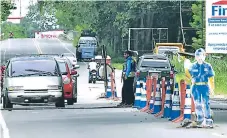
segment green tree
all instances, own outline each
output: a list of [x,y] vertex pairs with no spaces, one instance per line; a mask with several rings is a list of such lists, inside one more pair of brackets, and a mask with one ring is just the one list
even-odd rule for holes
[[4,35],[4,39],[10,38],[9,37],[8,33],[9,34],[11,32],[13,32],[14,36],[14,38],[25,38],[27,37],[23,27],[19,24],[14,24],[10,22],[6,22],[2,24],[2,33],[6,34]]
[[1,21],[0,22],[7,20],[7,17],[11,14],[10,10],[12,9],[16,9],[15,5],[9,1],[1,1],[1,14],[0,12],[1,16]]
[[[204,2],[202,1],[198,2],[196,4],[192,4],[192,11],[193,15],[192,17],[193,19],[191,23],[189,24],[194,28],[198,30],[196,32],[197,36],[192,38],[193,42],[192,45],[195,49],[200,48],[204,48],[205,42],[205,26],[204,28],[205,24],[205,8],[203,8],[204,9],[202,13],[202,5],[203,6],[204,6]],[[203,29],[203,34],[202,32]],[[202,17],[203,15],[203,19]],[[202,22],[203,20],[203,24]]]

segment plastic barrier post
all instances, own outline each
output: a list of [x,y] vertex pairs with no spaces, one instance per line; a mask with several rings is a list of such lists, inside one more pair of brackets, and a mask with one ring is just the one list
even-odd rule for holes
[[139,108],[140,107],[141,95],[141,87],[139,79],[137,81],[136,88],[135,99],[134,104],[134,108]]
[[115,74],[113,71],[111,74],[111,87],[112,95],[111,95],[114,101],[115,100],[119,100],[117,96],[116,86],[115,79]]
[[191,115],[192,109],[191,111],[192,100],[191,96],[190,85],[187,85],[186,90],[185,104],[184,109],[184,119],[191,119]]
[[163,77],[161,83],[161,88],[162,86],[161,92],[162,96],[161,100],[162,98],[162,102],[161,111],[159,113],[155,114],[155,117],[158,117],[163,115],[164,111],[165,98],[166,90],[165,91],[166,87],[165,89],[166,86],[165,81],[165,77]]
[[171,99],[172,98],[171,91],[171,87],[170,82],[167,82],[167,86],[165,99],[164,112],[163,117],[165,118],[169,118],[171,114],[171,102],[172,104]]
[[186,89],[186,84],[185,80],[181,80],[180,83],[180,103],[181,115],[177,118],[171,121],[177,123],[181,122],[184,118],[184,109],[185,103]]
[[148,112],[146,111],[150,110],[150,106],[151,94],[151,88],[152,90],[151,85],[152,85],[151,81],[151,77],[149,76],[147,76],[146,83],[146,106],[140,110],[143,112]]
[[112,96],[111,83],[111,76],[109,75],[107,79],[107,87],[106,98],[110,98]]
[[161,111],[161,93],[160,89],[161,91],[160,86],[160,81],[157,80],[159,79],[154,78],[154,86],[156,86],[155,98],[154,105],[154,109],[152,113],[152,114],[156,114]]
[[175,119],[180,116],[180,101],[179,90],[178,83],[175,83],[174,94],[172,105],[172,109],[170,121],[174,120]]
[[[146,106],[146,82],[143,82],[143,88],[141,94],[140,108],[142,109],[143,108]],[[146,80],[145,79],[145,81],[146,81]]]

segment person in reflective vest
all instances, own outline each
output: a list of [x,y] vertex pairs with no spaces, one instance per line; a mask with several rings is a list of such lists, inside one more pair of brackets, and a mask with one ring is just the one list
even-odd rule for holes
[[[213,93],[214,91],[214,79],[215,73],[210,63],[205,62],[205,56],[206,58],[205,51],[201,48],[196,50],[195,55],[196,62],[191,65],[188,70],[190,76],[192,81],[192,93],[195,103],[195,111],[197,118],[197,127],[209,127],[213,128],[213,121],[211,117],[211,113],[209,97],[210,93]],[[203,111],[203,104],[205,109]]]
[[134,100],[133,85],[135,74],[135,67],[136,65],[135,60],[132,59],[132,55],[131,51],[128,50],[124,52],[124,57],[126,60],[123,66],[123,78],[124,82],[123,80],[122,97],[122,103],[121,101],[120,105],[128,106],[132,106],[134,102]]

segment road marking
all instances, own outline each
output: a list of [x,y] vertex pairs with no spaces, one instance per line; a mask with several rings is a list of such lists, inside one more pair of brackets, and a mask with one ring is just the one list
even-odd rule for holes
[[226,135],[222,135],[214,132],[213,134],[212,132],[212,135],[222,138],[227,138],[227,136]]
[[61,44],[61,46],[67,50],[69,52],[73,54],[76,54],[74,53],[69,49],[65,46],[65,45],[60,39],[56,38]]
[[38,54],[42,54],[43,53],[38,42],[37,43],[36,39],[37,38],[33,39],[33,41],[35,45],[38,52]]
[[9,131],[8,127],[7,127],[6,123],[2,114],[2,110],[1,110],[3,105],[2,104],[1,102],[0,107],[0,130],[2,127],[3,133],[3,138],[10,138]]

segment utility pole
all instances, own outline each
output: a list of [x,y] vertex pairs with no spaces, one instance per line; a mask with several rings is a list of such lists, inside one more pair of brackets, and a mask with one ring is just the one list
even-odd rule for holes
[[202,0],[201,3],[202,9],[201,7],[202,11],[201,10],[202,14],[201,12],[202,16],[202,21],[201,26],[202,24],[201,31],[202,29],[201,35],[202,43],[201,44],[203,48],[204,44],[204,32],[203,34],[204,28],[204,5],[205,1],[203,2]]
[[20,17],[22,17],[21,14],[21,8],[22,10],[21,5],[21,0],[19,0],[20,4]]

